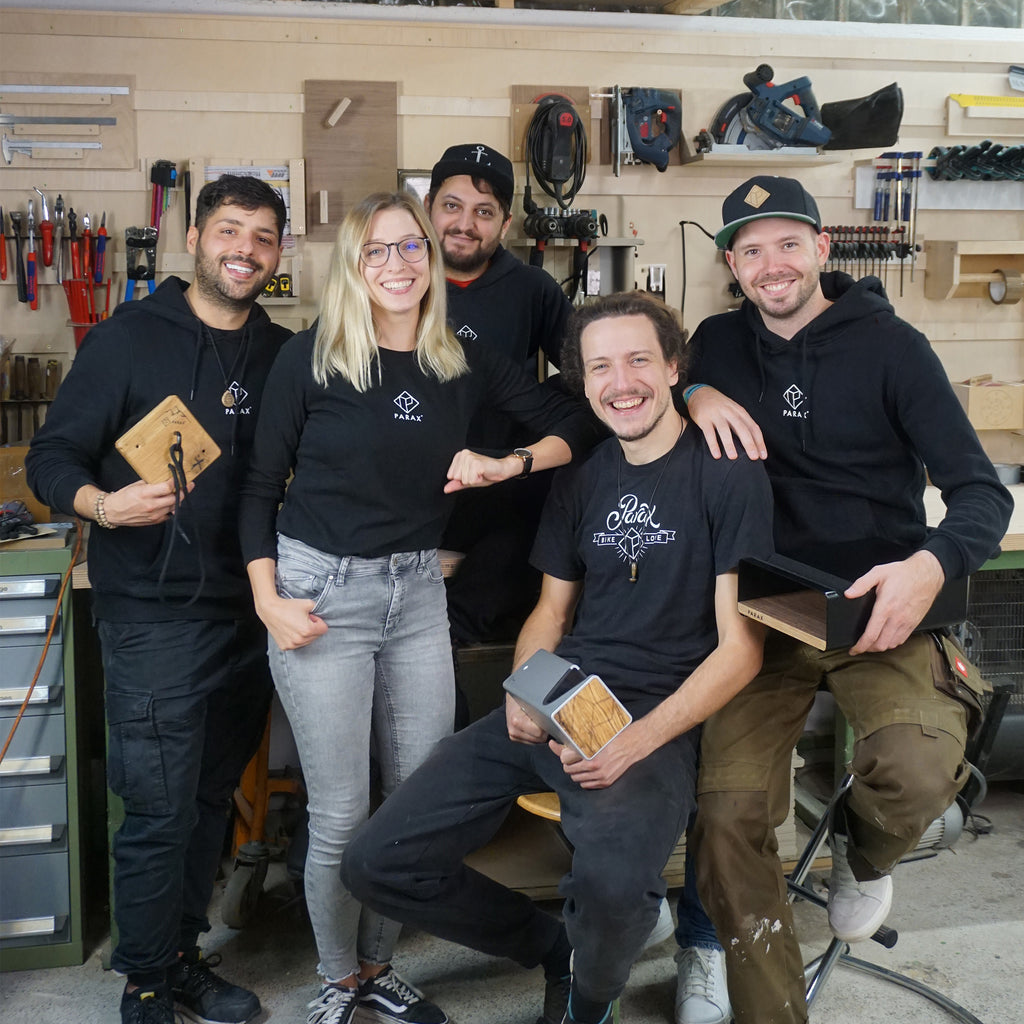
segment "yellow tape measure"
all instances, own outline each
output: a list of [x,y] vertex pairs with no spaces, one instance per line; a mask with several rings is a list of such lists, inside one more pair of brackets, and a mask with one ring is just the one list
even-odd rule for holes
[[1024,96],[994,96],[963,94],[951,94],[949,98],[955,101],[963,108],[974,107],[991,107],[1024,108]]

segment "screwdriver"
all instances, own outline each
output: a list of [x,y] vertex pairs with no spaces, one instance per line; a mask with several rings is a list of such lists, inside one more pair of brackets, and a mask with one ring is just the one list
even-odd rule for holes
[[96,284],[102,284],[104,271],[104,256],[107,239],[107,233],[105,225],[106,217],[105,209],[102,214],[101,223],[97,232],[96,243],[96,248],[95,271],[94,280]]
[[64,271],[65,267],[63,243],[64,221],[64,202],[59,192],[54,208],[55,218],[55,235],[54,239],[56,258],[56,266],[55,275],[58,283],[63,283],[65,275]]
[[6,242],[4,230],[4,216],[2,207],[0,207],[0,280],[6,280],[7,276],[7,259]]
[[27,227],[28,231],[28,252],[26,258],[26,293],[30,308],[34,310],[38,309],[38,299],[36,277],[36,262],[33,202],[30,198],[28,205]]
[[76,233],[77,229],[77,216],[72,206],[68,212],[69,234],[69,248],[71,261],[72,279],[81,279],[81,266],[80,255],[77,243]]
[[82,246],[82,277],[88,281],[91,276],[91,267],[92,253],[91,242],[90,219],[89,214],[84,214],[83,219]]
[[45,196],[42,190],[35,186],[34,190],[39,194],[41,201],[41,219],[39,224],[42,246],[42,260],[44,265],[48,267],[52,265],[53,259],[53,236],[54,226],[50,218]]

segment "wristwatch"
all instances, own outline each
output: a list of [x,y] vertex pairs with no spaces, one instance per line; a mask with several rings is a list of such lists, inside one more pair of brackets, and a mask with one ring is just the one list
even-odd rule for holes
[[515,448],[511,454],[518,458],[522,461],[522,471],[518,474],[517,478],[523,478],[529,476],[532,469],[533,461],[533,454],[531,450],[524,448]]

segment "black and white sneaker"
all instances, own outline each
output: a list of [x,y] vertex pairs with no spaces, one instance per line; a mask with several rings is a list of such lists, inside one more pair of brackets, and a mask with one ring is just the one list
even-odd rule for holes
[[423,998],[422,994],[398,975],[390,964],[382,973],[361,983],[359,987],[359,1019],[386,1024],[448,1024],[449,1018],[441,1008]]
[[199,1024],[246,1024],[262,1012],[260,1002],[255,993],[224,980],[211,969],[221,962],[220,954],[215,953],[208,958],[203,957],[198,946],[182,955],[168,970],[168,980],[176,1008],[184,1017]]
[[359,998],[359,990],[325,983],[315,999],[308,1004],[307,1024],[351,1024],[358,1006]]

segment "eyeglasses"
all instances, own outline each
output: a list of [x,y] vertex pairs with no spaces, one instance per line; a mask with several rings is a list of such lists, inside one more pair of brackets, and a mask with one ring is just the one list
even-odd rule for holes
[[390,258],[390,250],[394,247],[402,259],[408,263],[418,263],[424,259],[428,251],[428,241],[426,237],[411,236],[396,242],[387,242],[371,241],[361,246],[360,259],[366,266],[374,268],[384,266]]

